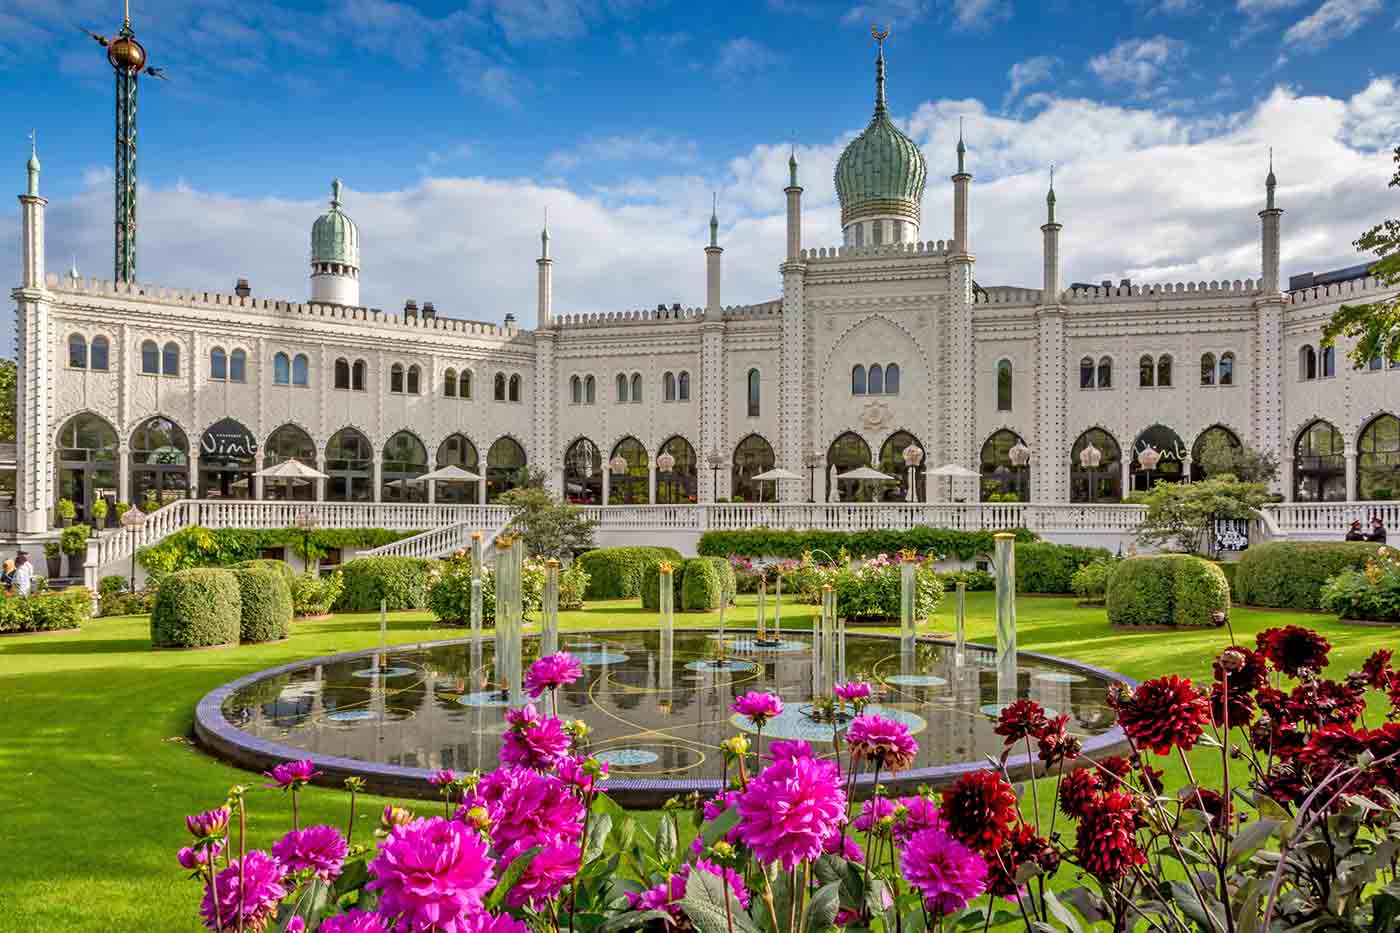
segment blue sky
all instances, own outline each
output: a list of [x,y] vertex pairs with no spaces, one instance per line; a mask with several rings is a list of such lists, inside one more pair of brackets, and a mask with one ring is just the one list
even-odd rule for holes
[[[663,298],[695,303],[703,293],[702,240],[711,191],[718,190],[726,243],[726,301],[759,301],[776,294],[784,149],[796,139],[808,189],[810,246],[837,241],[829,176],[836,154],[870,116],[874,21],[889,25],[890,107],[931,163],[924,237],[948,236],[944,205],[957,117],[966,116],[974,190],[974,233],[985,232],[980,281],[1036,285],[1039,218],[1048,163],[1059,162],[1060,217],[1066,224],[1066,278],[1257,275],[1257,206],[1268,144],[1276,147],[1286,209],[1285,263],[1351,262],[1349,240],[1385,213],[1389,147],[1400,141],[1397,83],[1390,78],[1399,12],[1388,0],[911,0],[865,4],[795,0],[703,5],[625,0],[474,0],[470,2],[133,0],[134,28],[169,82],[143,79],[141,104],[142,278],[169,285],[225,288],[240,274],[279,297],[305,294],[305,237],[332,176],[344,176],[365,243],[365,300],[390,308],[404,299],[478,295],[462,316],[532,318],[530,252],[545,205],[557,219],[558,300],[564,311],[648,306]],[[0,22],[9,38],[0,54],[0,113],[12,131],[12,184],[20,190],[27,127],[37,126],[50,212],[50,264],[110,276],[111,77],[101,49],[76,27],[111,34],[121,22],[119,1],[0,0]],[[1126,217],[1139,217],[1138,243],[1119,244]]]

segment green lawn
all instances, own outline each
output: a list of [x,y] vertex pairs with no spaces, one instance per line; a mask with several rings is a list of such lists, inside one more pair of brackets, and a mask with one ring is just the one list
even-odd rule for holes
[[[288,642],[268,645],[182,652],[151,652],[145,619],[94,620],[78,633],[0,638],[0,931],[196,930],[196,892],[173,859],[186,840],[183,815],[219,804],[230,785],[241,782],[261,787],[258,777],[211,760],[190,744],[193,706],[206,691],[245,673],[300,658],[373,647],[378,643],[377,619],[369,615],[341,615],[325,621],[297,623]],[[1172,671],[1209,678],[1211,660],[1228,639],[1225,631],[1127,632],[1109,628],[1103,610],[1079,608],[1069,599],[1022,598],[1017,605],[1021,647],[1098,664],[1141,679]],[[1395,642],[1395,630],[1344,626],[1322,615],[1237,609],[1231,616],[1236,633],[1252,645],[1254,632],[1273,625],[1304,624],[1321,630],[1334,644],[1331,672],[1340,677],[1378,647]],[[620,601],[564,615],[565,629],[652,627],[656,616]],[[251,842],[267,845],[287,827],[286,802],[272,791],[251,794]],[[392,615],[388,634],[392,644],[451,637],[459,631],[434,627],[426,613]],[[346,812],[343,793],[313,788],[303,795],[303,820],[343,823]],[[992,594],[969,594],[969,639],[993,640]],[[371,797],[363,806],[358,838],[366,838],[384,801]],[[784,624],[810,624],[809,607],[785,607]],[[930,625],[932,631],[952,631],[950,599]],[[753,621],[751,596],[729,617],[735,625]],[[1197,776],[1214,775],[1213,759],[1201,754]],[[713,624],[713,617],[680,615],[685,625]],[[1178,766],[1164,759],[1172,787]],[[1053,790],[1041,788],[1043,804]]]

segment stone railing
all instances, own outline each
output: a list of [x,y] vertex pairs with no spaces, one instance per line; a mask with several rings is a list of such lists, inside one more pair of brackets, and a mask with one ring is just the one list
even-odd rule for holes
[[1395,535],[1400,529],[1400,501],[1354,501],[1349,502],[1299,503],[1281,503],[1270,506],[1265,510],[1282,537],[1305,539],[1321,539],[1342,540],[1351,521],[1359,520],[1368,525],[1373,516],[1380,518],[1390,533]]
[[[470,551],[472,534],[484,530],[479,519],[454,523],[445,527],[432,529],[413,536],[372,549],[360,552],[358,556],[402,556],[424,558],[434,558],[446,556],[460,549]],[[481,511],[481,517],[488,521],[500,521],[494,530],[487,530],[483,532],[483,547],[489,547],[498,535],[502,533],[509,522],[509,509],[489,506]]]

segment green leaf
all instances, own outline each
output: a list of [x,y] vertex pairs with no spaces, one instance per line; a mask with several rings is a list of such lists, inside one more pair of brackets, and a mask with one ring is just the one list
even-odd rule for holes
[[605,922],[598,927],[598,933],[617,933],[639,927],[653,920],[657,920],[669,924],[673,922],[673,917],[665,910],[649,910],[647,911],[629,911],[616,916]]
[[667,812],[662,814],[658,827],[656,839],[656,851],[658,859],[662,864],[673,870],[676,865],[676,858],[679,847],[677,826],[673,812]]
[[331,894],[331,884],[314,877],[300,888],[291,902],[282,904],[278,912],[276,923],[278,931],[285,931],[287,924],[295,917],[300,917],[305,921],[308,928],[315,929],[324,913],[329,909],[333,901]]
[[1060,897],[1071,905],[1091,924],[1106,920],[1106,906],[1101,896],[1087,888],[1082,886],[1078,886],[1060,892]]
[[602,855],[612,828],[612,817],[605,812],[591,815],[583,856],[583,863],[586,865],[594,861]]
[[740,907],[724,879],[704,871],[692,871],[687,879],[685,896],[679,905],[699,933],[730,933],[731,925],[733,933],[757,933],[749,917]]
[[1083,927],[1078,918],[1072,911],[1059,901],[1052,890],[1048,888],[1044,891],[1044,901],[1050,913],[1072,933],[1083,933]]
[[1230,847],[1227,864],[1239,864],[1248,859],[1254,852],[1263,847],[1279,827],[1279,823],[1269,819],[1261,819],[1243,825],[1236,833]]
[[368,882],[369,878],[366,859],[362,857],[348,861],[343,864],[341,873],[335,880],[333,892],[337,900],[348,893],[361,888]]
[[1209,895],[1205,895],[1205,905],[1189,885],[1181,881],[1170,881],[1169,885],[1173,901],[1186,916],[1204,930],[1224,931],[1226,927],[1224,922],[1222,905]]
[[490,910],[494,910],[502,904],[511,889],[519,879],[534,858],[542,851],[542,847],[536,846],[523,852],[511,861],[499,878],[488,898],[485,905]]
[[1380,893],[1372,901],[1372,922],[1368,933],[1391,933],[1400,926],[1400,897],[1387,893]]
[[1265,888],[1261,878],[1250,878],[1235,894],[1232,907],[1235,919],[1235,933],[1259,933],[1259,925],[1262,919],[1262,901]]
[[726,835],[739,822],[739,815],[736,809],[730,808],[722,813],[712,821],[703,825],[700,835],[706,851]]
[[839,909],[841,881],[833,881],[820,887],[812,896],[804,909],[800,925],[800,933],[823,933],[834,928],[834,920]]

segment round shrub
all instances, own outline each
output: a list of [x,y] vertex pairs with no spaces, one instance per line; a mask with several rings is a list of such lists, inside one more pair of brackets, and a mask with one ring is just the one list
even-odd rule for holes
[[685,569],[689,562],[667,557],[658,557],[647,562],[642,569],[640,592],[642,607],[648,610],[659,611],[660,582],[660,566],[663,559],[669,561],[672,568],[672,606],[677,611],[683,611],[682,602],[682,591]]
[[1103,605],[1112,575],[1118,564],[1113,558],[1100,558],[1078,568],[1074,573],[1071,580],[1073,592],[1084,602]]
[[284,639],[288,637],[292,615],[292,600],[290,588],[281,574],[268,567],[241,567],[233,571],[238,582],[241,602],[240,639],[244,644]]
[[166,574],[162,578],[151,614],[151,639],[153,647],[198,647],[238,643],[240,635],[241,601],[239,582],[233,571],[214,568],[196,568]]
[[678,565],[682,559],[679,552],[671,548],[649,547],[615,547],[594,549],[581,554],[576,562],[590,575],[585,596],[589,599],[612,599],[636,597],[641,593],[642,573],[647,563],[667,559]]
[[1068,594],[1073,592],[1073,575],[1080,567],[1096,560],[1112,557],[1105,548],[1018,541],[1016,545],[1015,562],[1017,592],[1039,594]]
[[100,579],[98,587],[98,593],[99,597],[104,597],[112,594],[125,592],[128,586],[128,578],[120,575],[106,575]]
[[357,612],[378,611],[382,599],[390,611],[427,608],[428,604],[428,593],[432,573],[441,563],[435,560],[397,556],[358,557],[341,566],[344,588],[334,606],[338,611]]
[[1189,555],[1164,554],[1133,557],[1120,562],[1111,575],[1106,594],[1107,613],[1111,624],[1130,626],[1188,626],[1211,625],[1215,610],[1228,611],[1230,604],[1228,583],[1219,568],[1209,561]]
[[0,598],[0,632],[37,632],[67,630],[80,628],[82,623],[91,618],[92,602],[92,592],[82,587],[70,587],[60,591],[38,593],[27,598]]
[[732,576],[732,569],[727,560],[713,557],[701,557],[686,561],[684,565],[680,599],[678,605],[684,611],[707,611],[717,609],[733,590],[726,577],[726,570]]
[[278,574],[290,589],[295,585],[297,576],[290,566],[286,561],[273,559],[251,559],[234,564],[233,569],[259,568],[269,570]]
[[331,573],[318,575],[309,571],[296,578],[292,588],[293,613],[298,617],[313,617],[328,614],[344,589],[343,574],[338,570]]
[[1367,561],[1375,556],[1379,544],[1358,542],[1273,542],[1252,546],[1244,552],[1235,571],[1235,586],[1239,601],[1245,605],[1312,610],[1320,608],[1322,587],[1328,579],[1346,570],[1364,568]]

